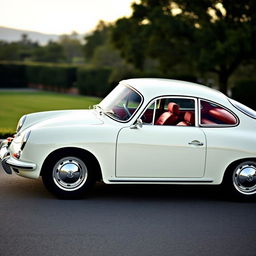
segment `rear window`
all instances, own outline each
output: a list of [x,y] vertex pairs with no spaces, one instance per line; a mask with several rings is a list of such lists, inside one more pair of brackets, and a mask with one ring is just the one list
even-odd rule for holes
[[252,109],[248,107],[243,104],[232,99],[229,99],[232,105],[238,109],[238,110],[252,118],[256,119],[256,111],[255,111]]

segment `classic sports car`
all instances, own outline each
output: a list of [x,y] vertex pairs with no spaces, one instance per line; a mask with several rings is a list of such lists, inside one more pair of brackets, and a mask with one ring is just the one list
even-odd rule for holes
[[162,79],[130,79],[122,81],[110,94],[91,110],[79,110],[57,111],[34,113],[23,116],[18,123],[16,136],[2,142],[0,154],[1,162],[5,171],[10,174],[14,172],[21,176],[31,178],[37,178],[41,176],[46,188],[60,198],[75,198],[80,197],[86,193],[97,180],[110,184],[208,184],[216,185],[224,183],[228,189],[233,195],[245,198],[253,198],[256,194],[256,139],[255,135],[256,123],[256,112],[217,91],[201,85],[181,81]]

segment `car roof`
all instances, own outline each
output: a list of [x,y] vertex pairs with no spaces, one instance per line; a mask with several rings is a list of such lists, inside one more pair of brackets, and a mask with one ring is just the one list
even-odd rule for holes
[[214,101],[220,102],[227,101],[227,96],[222,93],[221,92],[203,85],[201,85],[194,83],[176,80],[169,79],[149,78],[136,78],[132,79],[123,80],[119,83],[124,84],[132,87],[137,90],[145,97],[154,98],[160,96],[174,95],[177,96],[186,96],[202,98],[207,99]]

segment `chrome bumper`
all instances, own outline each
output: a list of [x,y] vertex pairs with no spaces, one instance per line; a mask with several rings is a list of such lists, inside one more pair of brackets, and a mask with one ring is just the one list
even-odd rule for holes
[[11,169],[6,163],[7,159],[8,159],[10,154],[8,150],[8,142],[5,140],[3,140],[0,144],[0,164],[2,168],[6,173],[11,174],[12,174],[12,170]]
[[0,142],[0,159],[2,159],[7,156],[8,152],[9,154],[8,149],[8,144],[7,140],[4,140]]
[[24,162],[20,160],[16,159],[11,156],[10,157],[10,153],[8,150],[8,143],[5,141],[4,140],[1,144],[0,149],[0,164],[1,164],[4,171],[8,174],[12,174],[12,171],[14,171],[19,174],[19,170],[32,171],[36,169],[36,164],[32,163]]

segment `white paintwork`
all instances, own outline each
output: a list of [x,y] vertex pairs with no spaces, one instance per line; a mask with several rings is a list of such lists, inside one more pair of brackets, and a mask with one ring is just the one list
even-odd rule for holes
[[[200,85],[180,81],[160,79],[131,79],[122,81],[121,84],[125,84],[136,89],[143,97],[143,102],[138,112],[127,122],[118,122],[114,120],[97,110],[81,110],[42,112],[28,115],[21,130],[21,135],[15,138],[9,149],[11,154],[16,153],[20,147],[23,134],[30,130],[31,134],[21,155],[19,162],[31,163],[36,165],[35,170],[28,170],[20,169],[19,175],[31,178],[39,178],[43,162],[51,152],[61,148],[78,148],[86,150],[93,154],[100,164],[103,179],[104,183],[161,183],[184,184],[202,184],[206,183],[221,184],[226,168],[233,162],[240,159],[255,158],[256,154],[256,121],[237,110],[229,101],[225,95],[219,92]],[[186,96],[210,100],[224,106],[234,113],[239,118],[239,125],[234,127],[216,128],[198,127],[198,112],[196,116],[196,127],[160,126],[149,126],[145,125],[141,128],[131,130],[131,127],[141,115],[146,107],[153,99],[162,96]],[[203,146],[195,146],[187,144],[193,140],[197,140],[203,143]]]
[[[117,144],[117,156],[116,177],[158,178],[184,178],[203,177],[204,173],[206,150],[206,142],[204,134],[202,130],[195,127],[162,126],[161,126],[144,125],[142,129],[137,129],[123,128],[119,134]],[[194,140],[198,140],[205,145],[199,147],[188,144]]]

